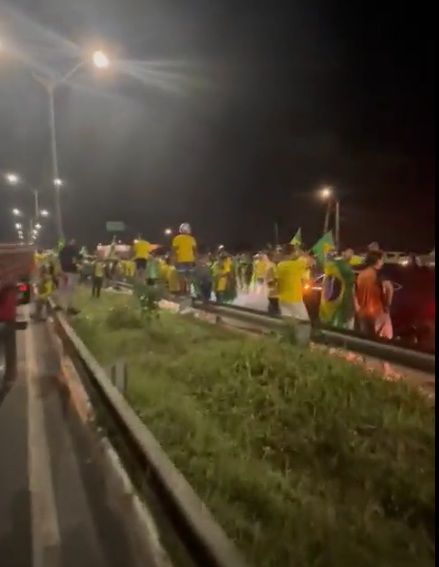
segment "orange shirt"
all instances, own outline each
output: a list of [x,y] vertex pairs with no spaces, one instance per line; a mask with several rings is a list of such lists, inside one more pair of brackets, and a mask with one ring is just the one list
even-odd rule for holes
[[376,269],[370,267],[361,271],[358,276],[356,282],[356,298],[358,306],[358,314],[360,317],[375,318],[381,315],[385,312],[383,291],[381,283]]

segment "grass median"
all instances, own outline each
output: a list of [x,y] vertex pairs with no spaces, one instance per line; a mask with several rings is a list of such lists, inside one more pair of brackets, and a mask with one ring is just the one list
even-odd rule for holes
[[121,358],[127,359],[129,371],[128,398],[135,410],[244,554],[256,567],[396,567],[429,566],[434,564],[435,489],[434,482],[434,404],[407,383],[385,381],[360,367],[324,353],[305,351],[267,336],[254,340],[205,323],[162,312],[158,320],[141,321],[134,297],[109,293],[94,301],[82,289],[77,297],[82,313],[72,320],[76,331],[104,367]]

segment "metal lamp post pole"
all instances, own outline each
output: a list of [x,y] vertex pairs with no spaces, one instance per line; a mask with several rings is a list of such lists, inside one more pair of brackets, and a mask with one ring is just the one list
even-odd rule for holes
[[36,189],[32,189],[32,191],[34,199],[34,214],[36,219],[38,219],[39,215],[39,197],[38,192]]
[[54,92],[55,84],[48,84],[46,87],[48,93],[49,107],[49,116],[50,136],[51,154],[52,176],[52,181],[55,193],[55,219],[58,238],[62,240],[64,239],[61,201],[61,194],[60,185],[56,182],[59,178],[58,159],[55,116]]
[[331,209],[332,199],[328,199],[327,205],[326,208],[325,217],[324,221],[323,234],[326,234],[329,230],[329,225],[330,215]]
[[55,90],[58,86],[66,81],[80,69],[84,64],[83,60],[76,64],[71,70],[58,80],[48,78],[33,74],[35,80],[44,87],[48,95],[49,109],[49,122],[50,136],[52,176],[52,183],[54,187],[55,195],[55,220],[59,239],[64,239],[61,199],[61,189],[59,181],[58,153],[56,132],[55,109]]

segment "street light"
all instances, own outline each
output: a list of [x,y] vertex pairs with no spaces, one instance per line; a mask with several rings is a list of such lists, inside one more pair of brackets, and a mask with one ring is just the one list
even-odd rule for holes
[[108,68],[110,63],[108,58],[106,54],[102,51],[98,50],[93,53],[92,60],[95,67],[99,69],[104,69]]
[[[49,122],[51,151],[52,173],[52,179],[54,180],[55,196],[55,218],[57,227],[58,237],[62,239],[64,235],[63,228],[60,187],[61,189],[62,183],[59,177],[58,157],[58,153],[56,133],[55,108],[55,91],[57,87],[63,84],[85,65],[86,60],[82,59],[72,69],[60,78],[43,77],[33,73],[34,79],[43,86],[47,93],[49,106]],[[93,53],[91,59],[94,66],[99,69],[103,69],[108,67],[110,63],[108,58],[103,51],[99,50]]]
[[35,228],[39,230],[40,228],[41,230],[42,225],[38,223],[35,225]]
[[323,199],[328,199],[333,196],[333,191],[331,187],[325,187],[321,189],[320,194]]
[[15,208],[12,211],[13,215],[16,216],[21,216],[21,211],[19,209]]
[[48,211],[44,209],[40,211],[41,216],[45,217],[49,216],[49,211]]
[[5,180],[9,185],[14,186],[23,185],[27,189],[33,194],[34,202],[34,206],[35,216],[38,217],[39,215],[39,208],[38,191],[27,184],[18,174],[14,173],[7,173],[5,176]]
[[16,229],[18,230],[22,228],[22,224],[20,223],[16,223],[15,226]]
[[13,173],[8,173],[5,175],[5,179],[7,183],[11,185],[15,185],[19,184],[20,180],[19,176],[17,174]]
[[323,230],[325,235],[329,230],[329,223],[332,206],[334,206],[335,218],[335,245],[337,250],[339,249],[340,241],[340,203],[336,196],[332,187],[327,186],[320,190],[320,194],[321,198],[327,201],[326,211],[325,215],[324,228]]
[[171,228],[166,228],[168,229],[165,229],[164,233],[167,237],[168,236],[172,235],[172,230]]

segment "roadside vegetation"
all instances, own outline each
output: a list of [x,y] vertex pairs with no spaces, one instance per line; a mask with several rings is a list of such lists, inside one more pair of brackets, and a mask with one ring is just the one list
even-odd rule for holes
[[435,428],[434,403],[405,382],[388,382],[345,360],[319,352],[304,350],[267,336],[254,340],[202,322],[163,312],[157,317],[142,317],[136,298],[107,292],[100,300],[93,300],[81,290],[77,302],[83,313],[71,320],[76,330],[100,363],[105,366],[123,357],[129,364],[128,398],[132,406],[250,562],[255,567],[422,567],[434,564],[435,498],[434,463]]

